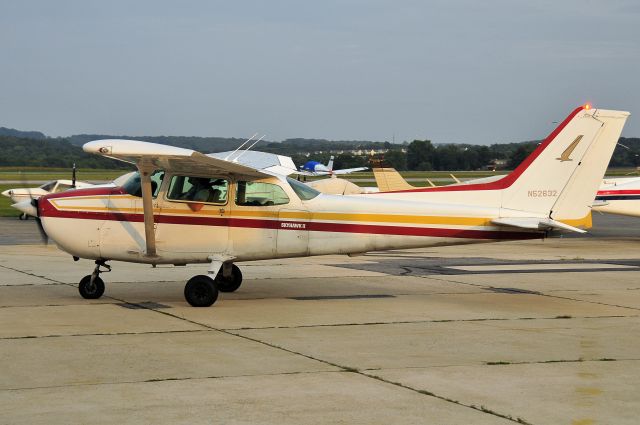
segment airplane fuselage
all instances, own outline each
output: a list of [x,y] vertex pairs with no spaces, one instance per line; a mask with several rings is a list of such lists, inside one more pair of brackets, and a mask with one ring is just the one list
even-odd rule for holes
[[500,216],[500,208],[474,207],[436,203],[389,200],[373,198],[319,195],[303,202],[287,180],[278,178],[262,179],[260,183],[278,185],[288,198],[279,204],[238,201],[238,183],[230,178],[225,200],[217,202],[193,202],[171,199],[168,193],[171,177],[167,175],[153,202],[157,256],[146,256],[142,198],[128,193],[121,187],[78,190],[68,193],[46,196],[40,200],[40,215],[47,234],[65,251],[76,257],[158,264],[208,263],[212,255],[240,261],[331,254],[351,254],[371,251],[484,242],[509,239],[527,239],[544,237],[545,232],[506,228],[491,224],[491,220]]

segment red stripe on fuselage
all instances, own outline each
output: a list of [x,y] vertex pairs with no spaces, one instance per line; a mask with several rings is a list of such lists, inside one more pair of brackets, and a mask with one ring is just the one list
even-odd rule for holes
[[[511,240],[540,238],[543,234],[542,232],[525,232],[439,228],[399,226],[342,223],[287,221],[256,219],[252,219],[206,216],[190,216],[154,215],[154,222],[160,223],[186,225],[225,226],[240,228],[276,229],[285,230],[305,230],[317,232],[329,232],[392,235],[481,239],[507,239]],[[61,211],[54,208],[41,210],[41,217],[113,221],[143,222],[145,217],[141,214],[135,214],[111,212]],[[282,223],[288,223],[300,225],[296,228],[283,226]]]
[[582,106],[577,108],[551,133],[547,137],[513,172],[498,180],[488,183],[466,184],[415,189],[411,189],[385,192],[377,192],[372,194],[397,193],[424,192],[468,191],[477,190],[499,190],[508,188],[514,183],[555,138],[584,107]]

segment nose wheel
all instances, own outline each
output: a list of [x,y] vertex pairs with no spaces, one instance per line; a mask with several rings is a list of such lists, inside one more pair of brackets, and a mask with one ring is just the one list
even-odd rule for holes
[[[104,281],[99,277],[100,273],[111,271],[111,267],[106,264],[105,261],[96,261],[96,266],[92,274],[84,277],[80,280],[78,289],[81,296],[86,299],[98,299],[103,295],[105,288]],[[105,270],[101,270],[101,266],[105,268]]]

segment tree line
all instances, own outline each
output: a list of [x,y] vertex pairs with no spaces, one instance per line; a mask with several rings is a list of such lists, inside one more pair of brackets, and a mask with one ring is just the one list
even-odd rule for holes
[[[292,157],[298,167],[311,160],[327,163],[331,155],[335,156],[334,168],[370,167],[373,158],[383,165],[401,170],[434,171],[457,171],[486,169],[495,160],[501,161],[504,165],[499,168],[513,169],[533,151],[540,142],[534,141],[515,143],[484,145],[460,144],[434,144],[429,140],[414,140],[410,143],[394,144],[387,142],[337,141],[337,142],[313,139],[292,139],[279,143],[270,141],[254,149]],[[44,138],[34,139],[4,135],[0,135],[0,166],[71,167],[74,162],[81,168],[130,169],[131,166],[121,162],[86,153],[77,145],[78,140]],[[149,138],[172,145],[194,149],[207,153],[234,149],[242,143],[242,139],[192,138],[170,137],[172,138]],[[621,138],[610,163],[610,167],[640,167],[640,138]],[[372,158],[366,155],[361,156],[350,153],[332,154],[330,150],[353,150],[383,149],[387,152]]]

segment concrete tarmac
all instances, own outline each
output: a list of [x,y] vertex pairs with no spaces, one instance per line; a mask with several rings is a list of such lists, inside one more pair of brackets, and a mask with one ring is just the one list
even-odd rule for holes
[[101,300],[82,300],[77,291],[77,283],[94,265],[84,260],[76,262],[53,246],[40,247],[34,221],[0,219],[0,424],[82,424],[86,423],[363,424],[637,424],[640,414],[640,233],[637,218],[598,218],[592,236],[375,253],[357,257],[336,256],[240,263],[245,279],[238,293],[223,294],[213,308],[190,308],[183,299],[183,286],[188,277],[206,272],[206,266],[155,267],[113,262],[113,272],[102,275],[108,287]]

